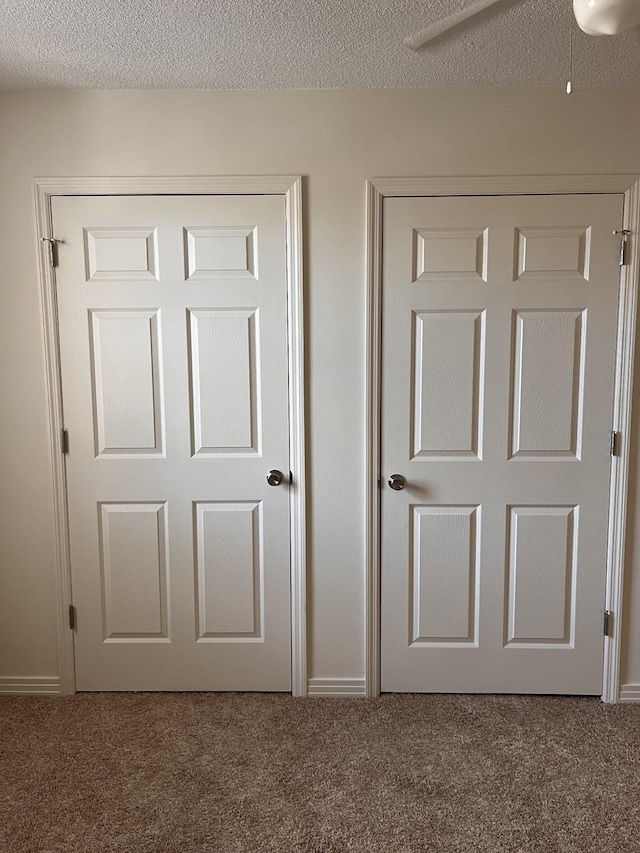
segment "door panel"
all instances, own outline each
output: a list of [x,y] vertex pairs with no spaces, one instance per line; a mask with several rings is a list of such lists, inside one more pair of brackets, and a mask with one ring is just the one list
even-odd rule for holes
[[[383,213],[382,453],[382,689],[388,691],[552,693],[600,694],[602,685],[604,592],[610,471],[609,440],[611,428],[618,292],[617,241],[611,231],[621,227],[623,199],[618,195],[459,198],[385,198]],[[403,491],[391,490],[386,481],[394,472],[407,478]]]
[[73,598],[77,613],[75,644],[78,690],[290,690],[291,680],[289,524],[289,480],[270,488],[265,478],[269,468],[289,471],[285,207],[282,196],[115,196],[111,197],[55,197],[52,203],[54,230],[59,240],[57,284],[64,414],[70,450],[66,458]]

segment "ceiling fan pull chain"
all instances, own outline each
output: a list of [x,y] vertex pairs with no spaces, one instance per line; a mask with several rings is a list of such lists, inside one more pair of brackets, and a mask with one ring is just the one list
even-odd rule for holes
[[566,86],[566,92],[568,95],[572,94],[573,89],[572,85],[573,69],[573,13],[571,12],[569,19],[569,79]]

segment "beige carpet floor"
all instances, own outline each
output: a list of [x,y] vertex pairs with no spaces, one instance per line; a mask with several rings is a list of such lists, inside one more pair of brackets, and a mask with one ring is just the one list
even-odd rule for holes
[[86,694],[68,698],[0,697],[0,850],[4,853],[218,853],[381,851],[385,853],[624,853],[640,850],[640,706],[604,706],[599,700],[552,697],[385,696],[377,700],[301,700],[274,694]]

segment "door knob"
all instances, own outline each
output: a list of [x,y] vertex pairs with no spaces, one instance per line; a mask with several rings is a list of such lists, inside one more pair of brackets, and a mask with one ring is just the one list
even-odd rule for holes
[[282,472],[276,469],[272,469],[267,473],[266,479],[267,483],[271,486],[277,486],[281,484],[283,480],[284,476]]
[[392,474],[389,479],[388,482],[389,487],[394,490],[402,490],[404,487],[406,482],[404,476],[397,474]]

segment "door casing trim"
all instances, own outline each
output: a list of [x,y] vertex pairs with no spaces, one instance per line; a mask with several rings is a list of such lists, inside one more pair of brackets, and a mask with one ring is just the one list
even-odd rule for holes
[[305,696],[307,692],[306,578],[306,458],[305,451],[304,338],[302,195],[302,178],[298,176],[186,176],[182,177],[80,177],[38,178],[34,180],[35,221],[48,406],[50,445],[52,462],[55,529],[55,556],[60,694],[67,695],[75,693],[73,632],[69,628],[69,606],[72,602],[71,572],[64,455],[60,452],[60,431],[63,426],[62,391],[58,342],[58,324],[55,291],[55,270],[50,266],[48,245],[40,238],[53,238],[51,200],[53,196],[127,195],[283,195],[285,202],[287,253],[288,370],[289,378],[289,461],[293,479],[290,490],[291,642],[291,686],[293,696]]
[[622,268],[619,299],[613,415],[613,429],[620,433],[619,455],[613,457],[610,489],[605,606],[613,615],[611,636],[605,637],[602,700],[608,703],[618,703],[620,690],[623,590],[628,492],[633,380],[640,262],[640,175],[562,175],[556,176],[436,177],[384,177],[368,180],[366,186],[366,338],[365,441],[366,503],[365,532],[365,691],[369,698],[380,694],[380,559],[380,449],[382,292],[382,211],[384,197],[592,194],[624,194],[623,228],[631,230],[628,264]]

